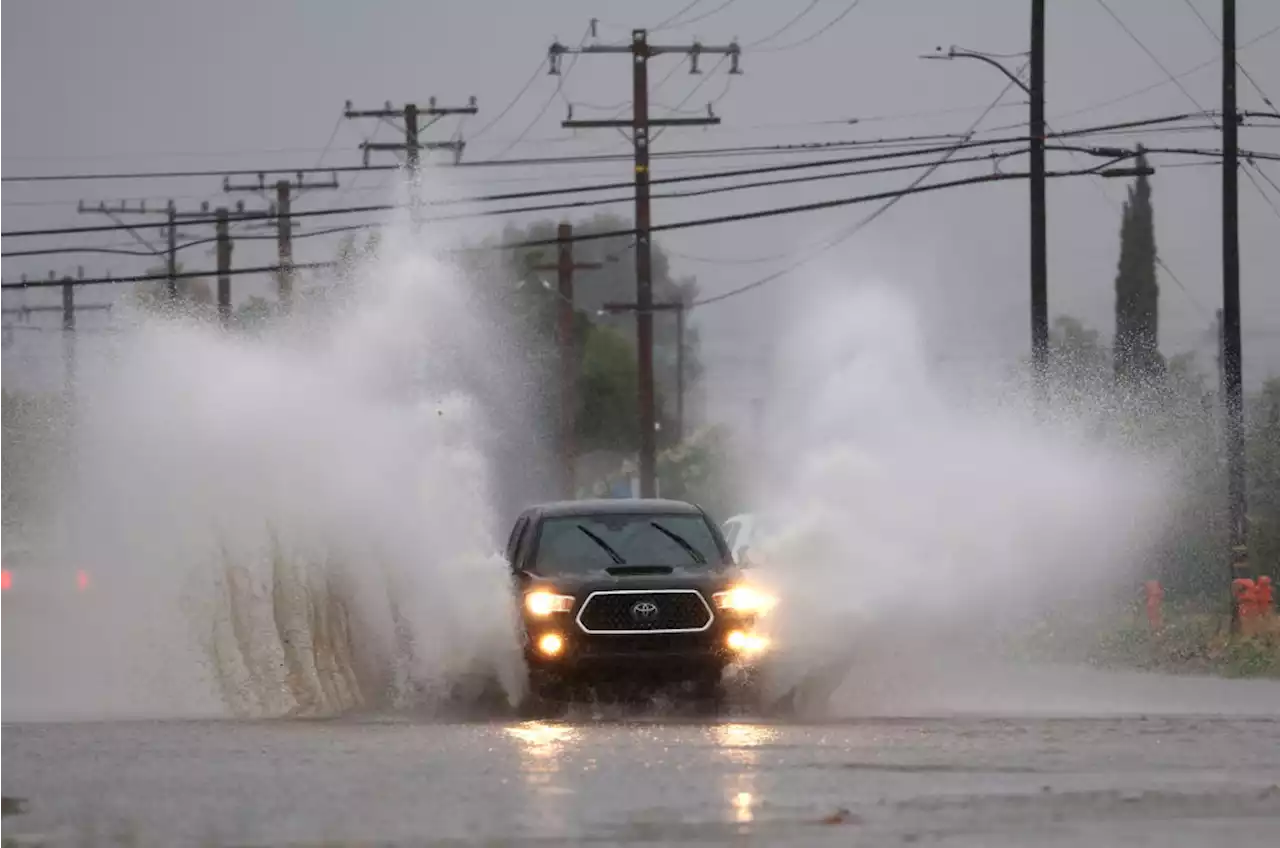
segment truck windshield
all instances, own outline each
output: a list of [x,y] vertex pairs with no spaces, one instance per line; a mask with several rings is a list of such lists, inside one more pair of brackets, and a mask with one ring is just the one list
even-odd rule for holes
[[544,574],[586,572],[627,565],[644,566],[701,566],[720,562],[722,557],[710,527],[702,516],[685,514],[612,514],[604,515],[554,517],[544,520],[540,529],[535,560],[535,571]]

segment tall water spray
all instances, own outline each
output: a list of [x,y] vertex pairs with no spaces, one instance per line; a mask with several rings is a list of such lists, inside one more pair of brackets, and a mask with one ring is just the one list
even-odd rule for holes
[[1166,465],[1158,455],[1137,453],[1102,441],[1073,414],[1037,410],[1030,398],[978,392],[971,380],[962,394],[940,376],[910,298],[881,284],[825,286],[798,302],[778,357],[766,446],[756,477],[755,500],[783,531],[764,549],[762,577],[777,584],[785,601],[779,609],[781,680],[785,685],[815,673],[829,689],[843,680],[864,689],[907,672],[922,657],[989,651],[994,637],[1032,622],[1051,607],[1072,606],[1081,614],[1131,585],[1145,567],[1164,526],[1172,497]]
[[[229,715],[309,715],[437,702],[469,674],[498,678],[514,698],[520,678],[501,545],[492,456],[506,421],[521,414],[522,385],[514,354],[479,287],[424,251],[402,221],[348,281],[333,284],[324,304],[253,338],[194,321],[141,317],[123,327],[101,378],[83,384],[73,442],[77,470],[64,502],[64,529],[50,559],[85,567],[93,574],[93,590],[23,615],[6,601],[5,712],[7,717]],[[537,430],[524,415],[520,428],[525,435]]]

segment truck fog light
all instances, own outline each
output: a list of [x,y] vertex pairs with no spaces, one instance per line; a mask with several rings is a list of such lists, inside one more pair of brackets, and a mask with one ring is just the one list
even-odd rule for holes
[[537,644],[538,651],[543,655],[549,657],[559,656],[564,651],[564,640],[558,633],[546,633],[539,638]]
[[731,650],[744,655],[755,655],[761,653],[769,647],[769,640],[763,636],[738,630],[734,630],[729,633],[726,640],[726,644]]

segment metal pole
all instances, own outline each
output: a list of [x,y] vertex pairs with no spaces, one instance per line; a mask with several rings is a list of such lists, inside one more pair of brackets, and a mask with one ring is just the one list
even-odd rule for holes
[[576,492],[575,468],[576,383],[574,340],[574,303],[572,225],[566,222],[559,225],[557,233],[558,239],[558,335],[561,372],[561,405],[560,416],[562,475],[562,490],[564,498],[572,498]]
[[682,302],[676,309],[677,348],[676,357],[676,423],[675,444],[683,443],[685,433],[685,306]]
[[[1222,58],[1223,161],[1222,165],[1223,265],[1223,360],[1226,446],[1228,473],[1229,549],[1230,579],[1247,576],[1247,513],[1243,415],[1241,309],[1239,282],[1238,192],[1238,124],[1236,88],[1236,21],[1234,0],[1223,0]],[[1232,628],[1239,627],[1239,612],[1233,599],[1232,606]]]
[[416,175],[418,169],[420,149],[419,144],[418,109],[415,103],[407,103],[404,108],[407,164],[412,175]]
[[637,333],[639,416],[639,452],[640,496],[644,498],[656,497],[656,419],[653,362],[653,332],[650,225],[648,74],[647,65],[650,55],[646,29],[635,29],[632,36],[633,72],[633,108],[632,125],[634,149],[636,242],[635,253],[637,296]]
[[177,280],[177,211],[174,201],[170,200],[167,207],[167,259],[166,264],[167,276],[166,289],[168,300],[171,306],[176,303],[178,297]]
[[291,224],[291,184],[289,180],[280,180],[276,182],[277,234],[278,256],[280,268],[278,279],[278,294],[281,308],[286,314],[292,311],[293,290]]
[[231,284],[230,273],[232,246],[229,233],[229,215],[227,207],[218,207],[215,212],[216,226],[217,280],[217,307],[221,323],[224,327],[229,326],[231,317]]
[[[76,378],[76,348],[75,333],[76,327],[75,284],[71,276],[63,277],[62,292],[62,330],[64,353],[64,390],[69,407],[74,398]],[[83,267],[78,270],[80,278],[84,278]]]
[[1047,391],[1048,357],[1047,246],[1047,222],[1044,96],[1045,0],[1032,0],[1031,24],[1030,91],[1030,235],[1031,328],[1034,379],[1038,396],[1043,400]]

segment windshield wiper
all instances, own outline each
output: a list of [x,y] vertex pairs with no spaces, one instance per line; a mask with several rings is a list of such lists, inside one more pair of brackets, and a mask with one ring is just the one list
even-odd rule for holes
[[585,526],[579,524],[577,526],[579,530],[590,538],[600,547],[607,552],[616,564],[621,565],[625,564],[625,559],[611,546],[604,540]]
[[653,527],[661,532],[680,546],[693,560],[696,564],[706,564],[706,558],[683,537],[662,525],[657,522],[650,522]]

